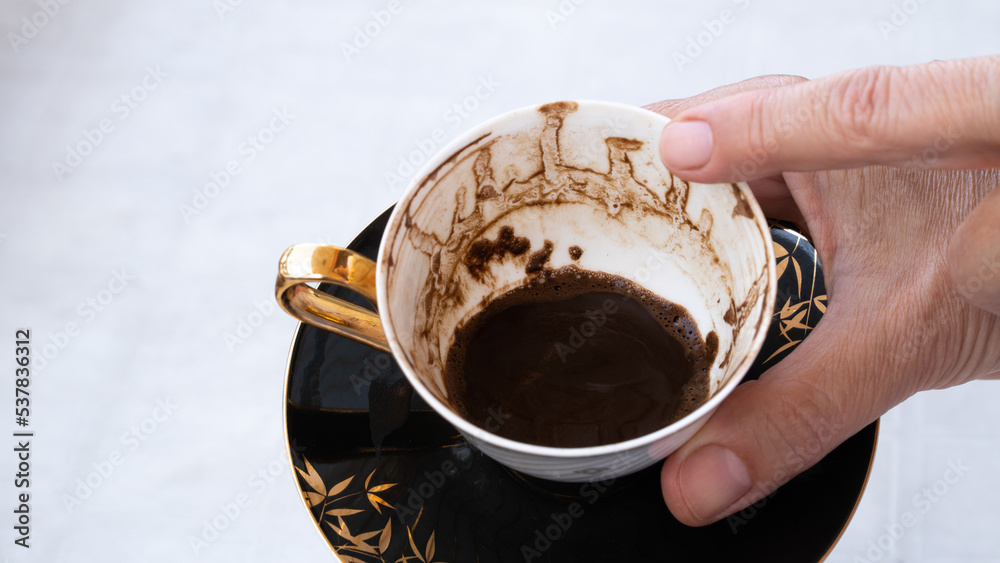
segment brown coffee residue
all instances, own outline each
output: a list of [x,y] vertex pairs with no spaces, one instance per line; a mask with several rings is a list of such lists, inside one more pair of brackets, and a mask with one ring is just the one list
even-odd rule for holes
[[[730,305],[724,316],[724,321],[732,326],[734,330],[734,338],[744,327],[751,314],[753,307],[760,299],[761,294],[765,291],[767,280],[767,270],[765,266],[759,275],[751,285],[744,300],[739,304],[730,298]],[[735,350],[735,344],[727,350],[719,367],[726,368],[731,360]],[[761,323],[770,316],[765,310],[758,317],[755,332],[760,330]]]
[[753,213],[749,203],[743,191],[742,192],[736,183],[731,184],[736,202],[732,214],[733,219],[739,216],[751,219],[753,218]]
[[541,271],[550,258],[554,248],[553,243],[549,240],[545,240],[541,249],[531,254],[525,269],[525,272],[529,274]]
[[730,305],[723,317],[724,321],[732,326],[736,324],[737,320],[736,308],[735,303],[731,298],[730,300]]
[[579,103],[572,101],[559,101],[541,105],[538,109],[539,112],[545,114],[557,114],[562,116],[574,112],[579,108]]
[[574,261],[579,260],[583,252],[582,248],[576,245],[574,245],[569,247],[568,251],[570,256]]
[[[671,189],[664,195],[657,195],[634,175],[631,153],[643,149],[644,143],[636,139],[613,136],[604,139],[610,165],[607,172],[575,167],[563,162],[560,145],[560,134],[565,118],[580,108],[576,102],[562,101],[540,106],[537,111],[546,118],[537,142],[540,148],[539,171],[524,179],[515,179],[503,184],[497,183],[492,156],[492,142],[479,145],[483,139],[478,139],[460,151],[465,159],[471,159],[474,187],[469,191],[474,201],[467,202],[466,189],[456,193],[456,209],[463,210],[452,222],[451,232],[442,241],[416,232],[414,239],[431,238],[448,247],[448,253],[458,257],[475,279],[482,279],[494,258],[503,259],[507,253],[518,255],[527,250],[531,243],[519,236],[515,242],[512,231],[505,231],[497,241],[486,240],[484,232],[505,215],[523,207],[548,204],[552,202],[581,203],[604,207],[610,217],[615,218],[625,209],[664,216],[668,220],[691,226],[691,222],[683,207],[686,197],[686,184],[676,184],[671,174]],[[551,256],[539,254],[530,257],[526,272],[537,273]],[[570,248],[570,255],[575,261],[583,252],[577,247],[578,253]],[[441,272],[442,282],[449,276],[443,262]],[[436,317],[436,312],[428,311],[430,319]],[[425,251],[427,245],[415,244]],[[424,293],[438,291],[429,287]],[[466,211],[471,203],[472,211]]]
[[503,225],[499,230],[497,239],[493,241],[485,238],[479,239],[471,244],[464,260],[469,272],[477,279],[481,277],[490,261],[495,258],[499,261],[506,257],[508,253],[514,256],[520,255],[530,249],[530,242],[528,238],[515,236],[513,227]]

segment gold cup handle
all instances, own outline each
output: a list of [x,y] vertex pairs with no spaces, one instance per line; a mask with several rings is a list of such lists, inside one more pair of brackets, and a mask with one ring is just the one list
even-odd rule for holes
[[306,284],[310,282],[321,282],[330,283],[350,289],[365,297],[372,304],[376,304],[376,264],[368,258],[348,249],[315,244],[297,244],[287,249],[280,259],[275,291],[278,303],[289,314],[307,324],[342,335],[386,352],[391,352],[379,316],[371,311],[314,289]]

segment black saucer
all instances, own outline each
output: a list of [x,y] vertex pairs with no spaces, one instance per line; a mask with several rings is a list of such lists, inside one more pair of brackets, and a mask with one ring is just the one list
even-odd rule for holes
[[[589,485],[554,483],[516,473],[487,458],[467,442],[413,392],[390,355],[301,323],[295,334],[287,371],[285,421],[290,457],[307,507],[330,546],[343,562],[712,562],[816,562],[824,560],[849,522],[864,489],[874,454],[879,422],[871,424],[765,500],[728,519],[703,528],[689,528],[677,522],[666,509],[659,488],[660,463],[638,474]],[[790,352],[820,320],[827,304],[821,271],[812,245],[788,225],[773,223],[772,228],[779,274],[776,308],[767,341],[747,379],[755,378]],[[391,210],[386,210],[348,246],[374,259]],[[363,300],[338,287],[322,286],[323,290],[368,307]]]

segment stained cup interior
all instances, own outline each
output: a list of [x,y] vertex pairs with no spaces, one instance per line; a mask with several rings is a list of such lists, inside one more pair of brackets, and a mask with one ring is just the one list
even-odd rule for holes
[[[492,300],[539,275],[527,267],[535,253],[552,243],[545,267],[556,269],[573,263],[580,268],[622,276],[688,310],[704,338],[710,331],[717,335],[719,351],[710,372],[710,398],[743,374],[760,347],[773,305],[774,269],[769,229],[747,186],[740,184],[701,184],[684,182],[665,169],[658,155],[658,138],[668,119],[640,108],[605,102],[560,102],[516,110],[480,125],[453,142],[421,172],[396,207],[385,234],[379,260],[378,303],[387,336],[401,366],[423,397],[463,431],[475,425],[462,419],[449,398],[443,371],[456,330]],[[510,235],[527,241],[528,248],[519,253],[506,252],[483,258],[476,250]],[[583,250],[577,259],[570,247]]]

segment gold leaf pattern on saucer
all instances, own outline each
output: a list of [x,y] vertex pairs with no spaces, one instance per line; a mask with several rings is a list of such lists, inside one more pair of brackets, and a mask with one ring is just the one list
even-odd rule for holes
[[[391,546],[393,521],[390,515],[383,512],[383,508],[395,510],[394,506],[377,494],[395,487],[398,483],[372,483],[377,470],[372,470],[364,481],[364,488],[351,492],[347,491],[355,476],[350,476],[329,488],[305,456],[300,455],[305,468],[295,467],[307,505],[312,509],[318,508],[318,515],[314,512],[317,523],[331,530],[344,542],[333,547],[341,561],[357,563],[386,562],[385,555]],[[409,540],[409,545],[395,562],[400,563],[415,561],[426,563],[443,563],[434,560],[436,549],[436,536],[433,530],[420,550],[412,532],[424,511],[422,506],[412,526],[404,526]],[[344,501],[364,495],[377,514],[385,519],[383,528],[355,534],[345,518],[360,515],[355,526],[370,524],[372,520],[372,513],[366,510],[343,507]]]

